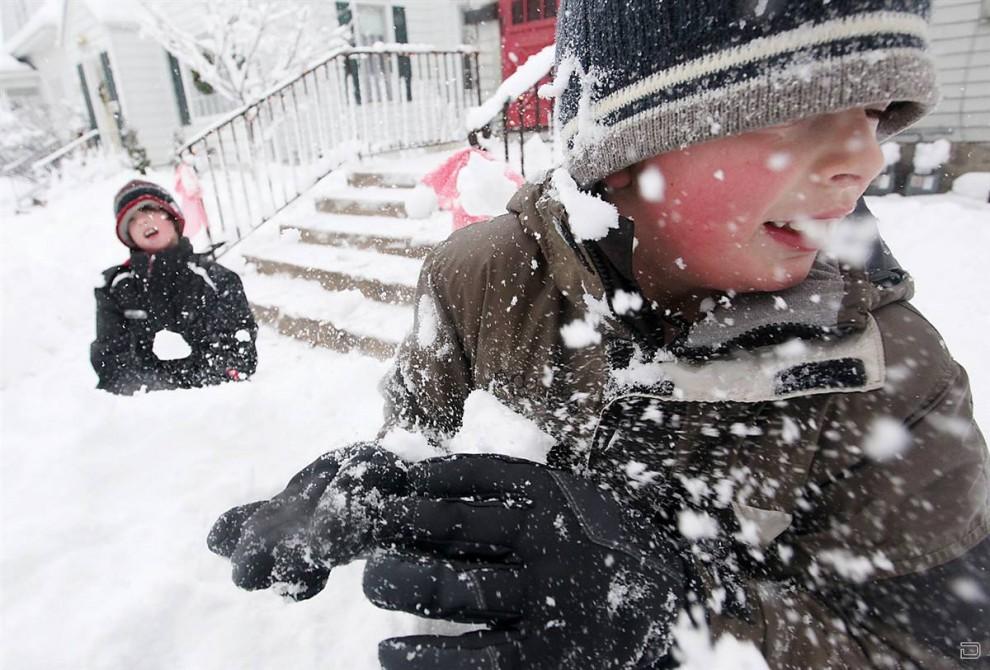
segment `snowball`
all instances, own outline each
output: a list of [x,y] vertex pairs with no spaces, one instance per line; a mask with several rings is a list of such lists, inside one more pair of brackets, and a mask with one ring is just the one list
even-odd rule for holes
[[621,315],[631,312],[635,312],[641,309],[643,304],[642,296],[638,293],[634,292],[627,292],[620,289],[615,292],[612,299],[612,306],[616,314]]
[[516,183],[505,175],[505,164],[485,158],[472,152],[467,163],[458,173],[456,184],[461,206],[469,215],[476,216],[493,217],[504,213],[508,202],[517,189]]
[[576,319],[561,327],[560,331],[562,339],[566,347],[576,349],[598,344],[601,342],[601,335],[596,328],[597,319],[591,319],[589,315],[582,319]]
[[472,392],[465,401],[462,425],[459,431],[449,442],[447,446],[453,453],[490,453],[525,459],[534,462],[545,463],[547,454],[554,445],[556,441],[544,432],[530,419],[516,413],[504,405],[491,393],[480,389]]
[[406,194],[404,203],[408,218],[415,219],[422,219],[427,218],[437,209],[437,203],[436,196],[432,189],[420,184]]
[[863,450],[867,457],[880,462],[892,459],[905,451],[911,443],[911,435],[901,422],[888,417],[883,417],[874,420],[864,441]]
[[982,586],[975,580],[969,577],[961,577],[955,579],[950,582],[949,587],[954,595],[965,602],[974,604],[990,602],[990,599]]
[[153,352],[158,359],[163,361],[170,360],[175,360],[187,358],[192,352],[188,343],[181,334],[167,330],[160,330],[155,335],[153,346]]
[[780,172],[787,168],[790,164],[792,159],[791,155],[785,152],[775,152],[769,156],[766,162],[766,166],[773,172]]
[[239,329],[239,330],[235,332],[235,339],[240,342],[248,342],[251,338],[250,334],[247,330],[243,329]]
[[393,428],[384,435],[379,441],[379,445],[386,450],[391,452],[403,460],[409,462],[415,462],[442,455],[441,451],[434,447],[425,436],[417,432],[413,432],[400,428]]
[[823,248],[827,253],[840,261],[856,267],[862,267],[871,257],[878,234],[876,221],[870,217],[857,217],[851,216],[835,223],[830,227],[828,239]]
[[665,189],[665,180],[660,170],[654,166],[649,166],[638,174],[638,185],[640,193],[644,200],[655,203],[663,201]]
[[844,578],[857,582],[862,582],[869,578],[878,568],[890,570],[892,566],[889,561],[883,554],[877,553],[872,557],[854,554],[846,549],[831,549],[819,552],[818,560],[832,567],[837,574]]
[[577,240],[598,240],[604,238],[612,228],[618,228],[618,213],[614,205],[590,194],[579,190],[575,181],[565,169],[559,168],[552,173],[552,185],[557,192],[557,196],[567,212],[571,231]]
[[719,527],[715,520],[709,514],[702,512],[695,512],[692,510],[682,510],[678,515],[678,528],[681,534],[687,539],[691,541],[706,538],[713,538],[718,535]]

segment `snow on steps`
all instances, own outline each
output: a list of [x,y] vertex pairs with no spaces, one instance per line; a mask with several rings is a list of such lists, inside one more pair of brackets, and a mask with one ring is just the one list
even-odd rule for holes
[[329,214],[419,219],[426,218],[432,214],[434,208],[428,203],[422,203],[421,189],[398,189],[386,187],[365,187],[357,188],[346,186],[327,186],[314,193],[317,210]]
[[413,324],[413,311],[411,306],[390,304],[369,300],[357,290],[328,291],[318,282],[283,276],[248,273],[243,278],[246,292],[259,321],[273,325],[281,334],[305,341],[311,344],[344,352],[355,350],[380,358],[389,358]]
[[292,216],[280,224],[281,236],[274,240],[249,242],[241,255],[254,269],[245,276],[246,292],[259,320],[273,324],[281,333],[320,346],[342,351],[358,350],[379,358],[391,356],[404,334],[412,325],[412,302],[423,257],[453,230],[450,213],[434,211],[435,198],[423,199],[425,187],[416,188],[419,178],[434,168],[461,146],[442,151],[413,153],[367,160],[330,175],[311,192],[316,212]]
[[350,248],[373,250],[380,253],[419,258],[425,257],[434,246],[445,239],[452,229],[451,215],[446,212],[437,212],[430,219],[418,220],[402,220],[386,217],[365,217],[341,215],[331,216],[319,214],[281,225],[280,230],[286,235],[297,234],[301,242],[313,244],[332,245]]
[[244,259],[263,274],[281,274],[316,281],[326,289],[332,291],[356,289],[370,299],[393,303],[411,303],[414,297],[415,289],[422,261],[414,258],[407,258],[360,249],[351,249],[335,246],[282,241],[252,247],[244,252]]

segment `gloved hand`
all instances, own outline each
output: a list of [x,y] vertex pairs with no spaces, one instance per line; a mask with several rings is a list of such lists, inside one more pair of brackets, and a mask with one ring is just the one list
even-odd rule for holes
[[464,455],[424,461],[410,466],[407,472],[410,495],[387,502],[378,536],[385,549],[368,561],[364,575],[364,593],[377,606],[455,622],[490,624],[493,628],[456,637],[416,636],[386,640],[379,644],[379,658],[384,670],[520,669],[537,670],[630,668],[659,660],[668,652],[670,628],[685,600],[685,577],[676,546],[659,530],[585,479],[530,462],[494,456]]
[[228,510],[216,521],[207,538],[208,547],[215,553],[231,559],[233,580],[239,587],[254,590],[276,586],[284,594],[298,600],[308,599],[323,590],[332,567],[350,562],[371,547],[373,529],[378,520],[382,504],[389,496],[405,492],[405,465],[398,457],[372,444],[359,444],[325,454],[294,476],[285,489],[271,500],[255,502]]

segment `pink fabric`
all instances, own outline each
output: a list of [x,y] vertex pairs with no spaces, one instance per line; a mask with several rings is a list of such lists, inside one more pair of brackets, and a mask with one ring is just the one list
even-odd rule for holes
[[[444,210],[451,211],[453,215],[453,229],[457,230],[473,223],[489,220],[491,217],[473,215],[466,212],[460,204],[460,195],[457,188],[457,181],[459,173],[468,163],[473,153],[489,161],[494,160],[487,152],[473,148],[467,148],[457,152],[441,165],[422,179],[422,183],[431,188],[436,194],[439,207]],[[506,166],[504,172],[505,176],[520,187],[525,183],[522,177]]]
[[175,191],[178,197],[178,202],[184,216],[185,221],[184,236],[191,239],[207,226],[207,216],[203,200],[202,190],[194,168],[186,163],[180,162],[176,165],[175,178]]

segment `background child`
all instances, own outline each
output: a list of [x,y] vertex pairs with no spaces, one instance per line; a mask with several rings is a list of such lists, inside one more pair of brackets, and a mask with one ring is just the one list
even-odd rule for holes
[[[304,470],[273,501],[231,510],[215,526],[210,546],[233,559],[235,582],[249,589],[289,582],[294,597],[309,597],[321,589],[329,568],[377,546],[387,548],[365,570],[365,592],[379,606],[458,621],[495,624],[495,630],[458,637],[423,637],[385,641],[379,652],[386,668],[483,667],[503,668],[670,667],[671,610],[685,609],[714,632],[752,641],[773,668],[956,667],[961,642],[990,643],[988,608],[990,557],[990,471],[985,443],[974,422],[967,375],[948,355],[937,332],[910,304],[912,281],[889,256],[872,265],[840,260],[822,249],[826,231],[850,214],[882,164],[878,143],[927,113],[935,102],[933,66],[926,52],[927,3],[903,0],[744,2],[565,0],[558,21],[558,72],[564,88],[557,108],[566,167],[515,195],[507,215],[456,233],[427,260],[420,281],[416,324],[384,386],[387,402],[386,429],[418,432],[440,445],[458,430],[468,394],[484,388],[557,439],[547,469],[494,457],[458,457],[372,469],[368,455],[328,454]],[[872,218],[861,204],[852,224],[869,227]],[[676,547],[642,529],[643,520]]]
[[[98,388],[121,394],[131,394],[142,389],[151,390],[197,387],[245,378],[256,370],[257,358],[255,343],[257,328],[238,276],[202,254],[195,254],[188,239],[182,236],[184,217],[169,192],[156,184],[136,179],[126,184],[115,197],[116,233],[121,242],[132,250],[129,261],[104,271],[105,284],[95,290],[97,306],[97,337],[91,348],[91,362],[99,377]],[[167,360],[160,360],[154,343],[164,330],[182,337],[188,348],[187,355]]]

